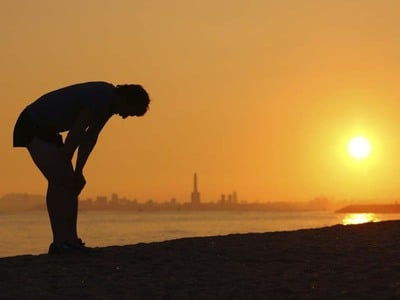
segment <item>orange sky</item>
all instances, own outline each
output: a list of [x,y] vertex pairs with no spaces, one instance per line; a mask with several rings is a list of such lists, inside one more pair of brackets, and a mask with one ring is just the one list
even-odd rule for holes
[[[84,171],[88,182],[82,196],[108,195],[113,192],[142,201],[150,199],[161,201],[176,197],[178,201],[188,201],[192,187],[192,177],[195,170],[199,175],[199,187],[204,201],[217,200],[221,193],[237,191],[239,200],[258,201],[291,200],[307,200],[322,194],[335,199],[400,198],[400,92],[398,81],[400,74],[400,2],[389,0],[270,0],[241,1],[237,0],[167,1],[44,0],[30,1],[4,0],[1,4],[0,20],[1,52],[0,93],[3,105],[0,121],[0,195],[13,192],[45,193],[46,183],[32,162],[26,149],[12,149],[12,131],[17,116],[24,107],[44,93],[77,82],[103,80],[115,83],[142,83],[152,97],[151,110],[144,118],[123,120],[115,115],[106,126]],[[372,143],[372,154],[366,161],[356,161],[348,157],[346,146],[349,137],[363,133]]]

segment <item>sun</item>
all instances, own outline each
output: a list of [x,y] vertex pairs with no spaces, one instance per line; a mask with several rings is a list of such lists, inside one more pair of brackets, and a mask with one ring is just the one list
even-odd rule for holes
[[349,141],[348,148],[349,153],[353,158],[358,159],[360,160],[368,157],[371,151],[371,147],[370,143],[367,138],[360,136],[358,136],[353,138]]

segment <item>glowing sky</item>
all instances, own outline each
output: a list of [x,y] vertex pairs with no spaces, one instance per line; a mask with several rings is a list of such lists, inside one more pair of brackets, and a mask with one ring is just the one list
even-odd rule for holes
[[[149,92],[152,99],[150,112],[144,118],[123,120],[115,115],[106,126],[86,167],[85,173],[88,183],[82,196],[108,195],[113,192],[143,201],[150,199],[161,201],[176,197],[178,201],[188,201],[192,187],[192,176],[195,171],[199,174],[199,188],[204,201],[217,200],[221,193],[237,192],[240,200],[257,201],[290,200],[306,200],[322,194],[336,199],[349,198],[395,198],[400,196],[400,92],[398,81],[400,77],[400,1],[386,0],[260,0],[144,1],[122,0],[111,1],[101,0],[3,0],[0,5],[1,67],[0,80],[2,105],[0,123],[0,195],[12,192],[45,193],[46,183],[32,162],[26,149],[12,149],[12,131],[17,116],[24,107],[44,93],[77,82],[103,80],[115,83],[141,83]],[[348,156],[347,145],[350,137],[362,135],[369,139],[373,150],[367,160],[357,161]]]

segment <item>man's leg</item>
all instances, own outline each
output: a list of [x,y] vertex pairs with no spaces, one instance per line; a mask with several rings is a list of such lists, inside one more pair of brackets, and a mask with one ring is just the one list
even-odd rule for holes
[[74,183],[74,174],[72,162],[64,159],[61,155],[60,149],[57,145],[43,141],[35,137],[29,146],[28,149],[34,162],[46,178],[48,182],[48,186],[46,198],[48,211],[53,235],[53,243],[73,242],[77,242],[77,208],[78,200],[75,192]]

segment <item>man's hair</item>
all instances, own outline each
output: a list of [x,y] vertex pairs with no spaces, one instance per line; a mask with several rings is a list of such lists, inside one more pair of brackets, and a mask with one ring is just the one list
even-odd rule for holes
[[125,96],[129,104],[133,106],[137,112],[137,116],[142,116],[147,112],[150,101],[149,96],[145,89],[140,85],[134,84],[125,84],[121,85],[116,85],[116,90],[117,94],[121,96]]

